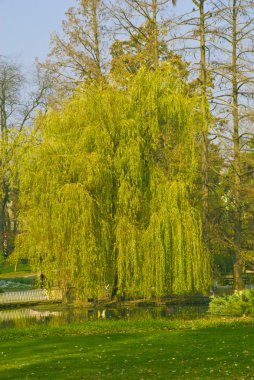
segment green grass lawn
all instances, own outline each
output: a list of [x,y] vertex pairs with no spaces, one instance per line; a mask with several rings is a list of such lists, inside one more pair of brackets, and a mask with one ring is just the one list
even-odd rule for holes
[[29,264],[21,264],[23,263],[18,264],[15,272],[15,266],[13,265],[8,264],[4,263],[1,263],[0,266],[0,278],[12,278],[31,275],[31,266],[30,268]]
[[246,380],[254,379],[254,320],[213,320],[186,322],[156,320],[135,322],[113,321],[92,322],[76,325],[66,325],[62,327],[46,326],[24,329],[20,328],[2,330],[0,338],[0,380],[11,379],[45,379],[49,380],[72,379],[128,379],[133,380],[166,379],[229,379]]
[[[36,277],[37,275],[31,272],[31,267],[27,264],[23,264],[21,263],[17,265],[16,271],[14,271],[15,267],[12,265],[4,263],[0,263],[0,291],[19,291],[26,290],[30,289],[34,287],[36,283]],[[3,282],[8,282],[3,285]]]

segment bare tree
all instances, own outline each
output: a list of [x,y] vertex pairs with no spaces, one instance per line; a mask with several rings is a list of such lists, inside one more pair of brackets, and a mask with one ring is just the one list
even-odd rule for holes
[[106,69],[106,52],[108,45],[109,35],[106,35],[107,17],[107,12],[106,1],[102,0],[77,0],[77,6],[68,9],[66,13],[66,18],[62,23],[62,33],[56,33],[51,36],[51,48],[47,60],[43,63],[38,63],[39,67],[43,68],[51,79],[53,89],[56,89],[58,95],[62,98],[69,94],[81,83],[87,80],[89,81],[102,78]]
[[250,174],[245,169],[242,159],[247,157],[245,153],[250,139],[253,134],[253,115],[254,111],[253,94],[254,84],[253,69],[254,47],[254,6],[253,1],[245,0],[219,0],[212,1],[213,9],[213,16],[217,31],[214,35],[214,46],[213,71],[216,82],[216,88],[213,101],[217,106],[216,110],[221,119],[228,121],[224,126],[223,131],[217,134],[226,151],[227,160],[229,165],[229,170],[232,174],[230,178],[231,183],[230,187],[232,206],[232,234],[229,227],[227,233],[231,241],[231,247],[234,253],[234,277],[235,287],[238,291],[244,287],[242,276],[244,261],[242,253],[249,249],[244,238],[247,226],[246,221],[247,215],[245,211],[247,197],[243,194],[247,192],[245,177]]
[[208,244],[209,216],[209,195],[210,189],[209,172],[209,168],[212,164],[209,158],[210,142],[210,134],[212,123],[210,102],[211,98],[211,83],[212,71],[209,63],[210,53],[210,40],[213,29],[211,17],[211,5],[209,0],[192,0],[193,4],[193,8],[191,12],[177,16],[169,21],[171,43],[174,44],[174,48],[184,56],[190,63],[189,68],[191,80],[192,79],[197,91],[200,95],[200,108],[202,116],[202,122],[201,145],[202,152],[201,167],[201,179],[203,234],[204,239]]
[[114,6],[111,7],[111,11],[114,20],[120,31],[126,35],[128,40],[132,42],[131,46],[123,40],[116,40],[113,45],[113,51],[115,47],[119,49],[119,43],[123,49],[124,44],[130,46],[129,53],[134,46],[135,48],[136,55],[140,54],[140,59],[147,65],[156,69],[161,57],[165,52],[165,41],[164,34],[166,31],[164,18],[170,4],[176,5],[176,1],[166,0],[161,1],[155,0],[144,1],[142,0],[126,0],[122,1],[115,1]]
[[25,95],[25,79],[18,65],[10,62],[6,59],[1,59],[0,62],[0,234],[0,250],[5,257],[10,253],[13,247],[13,242],[17,227],[17,200],[18,190],[15,183],[17,152],[24,137],[25,127],[30,126],[32,120],[35,115],[35,111],[45,106],[45,96],[48,88],[45,80],[38,76],[39,81],[36,88]]

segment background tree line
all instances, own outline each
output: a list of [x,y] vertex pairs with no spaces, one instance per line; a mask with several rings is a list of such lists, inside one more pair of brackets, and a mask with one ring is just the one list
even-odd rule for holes
[[[115,292],[140,292],[141,287],[148,296],[152,286],[157,295],[162,295],[166,282],[170,292],[200,291],[207,286],[208,269],[203,279],[200,265],[207,249],[212,257],[212,269],[215,273],[219,264],[224,272],[233,269],[236,290],[243,287],[242,273],[245,265],[251,265],[253,258],[253,169],[254,165],[253,146],[253,5],[251,0],[193,0],[193,10],[188,14],[172,17],[172,6],[178,3],[174,1],[142,1],[128,0],[122,1],[85,0],[77,2],[77,6],[69,9],[63,22],[63,32],[52,37],[50,52],[46,62],[37,63],[40,73],[39,91],[31,96],[32,104],[16,108],[18,90],[23,80],[19,68],[3,60],[1,66],[1,243],[3,255],[7,256],[14,250],[13,237],[17,235],[17,248],[11,256],[14,261],[28,255],[36,268],[45,271],[51,277],[49,269],[55,263],[64,288],[71,277],[80,279],[80,287],[91,291],[96,283],[110,282]],[[162,224],[167,222],[182,228],[175,235],[182,244],[180,248],[162,232],[171,230]],[[176,221],[172,219],[173,199],[169,198],[176,179],[184,188],[175,187],[174,194],[184,196],[184,200],[176,203]],[[163,75],[171,96],[172,110],[167,112],[159,103],[168,102],[169,96],[157,90],[164,84],[158,78]],[[193,212],[196,216],[190,224],[197,245],[193,248],[183,227],[188,223],[185,217]],[[42,104],[52,111],[39,117],[32,129],[28,121],[36,108]],[[159,177],[169,194],[158,194],[152,178],[155,168],[161,172]],[[145,257],[149,258],[141,273],[148,281],[140,282],[137,269]],[[194,253],[196,269],[190,268],[184,258],[189,257]],[[142,249],[137,245],[146,232],[155,245],[146,240]],[[93,126],[92,131],[80,131],[82,120]],[[87,245],[77,239],[81,230],[86,237]],[[202,239],[198,237],[199,214],[202,222]],[[123,121],[124,129],[115,130],[119,120]],[[81,260],[86,270],[77,275]],[[85,184],[85,178],[99,181],[94,184]],[[26,158],[24,165],[20,165],[19,154]],[[172,209],[164,209],[165,200],[172,205]],[[183,109],[183,105],[190,111],[189,120]],[[97,102],[100,93],[106,104]],[[134,124],[130,127],[131,120],[128,112],[133,114]],[[73,257],[70,272],[65,269]],[[190,110],[190,104],[196,109],[195,117]],[[152,231],[152,226],[159,226],[163,230]],[[98,266],[100,273],[94,273],[91,268]],[[64,188],[65,196],[58,188],[60,183]],[[171,122],[163,129],[165,118]],[[89,93],[91,104],[84,101]],[[134,130],[139,123],[144,130]],[[160,211],[154,206],[157,201],[160,205]],[[179,264],[172,269],[172,260]],[[61,204],[66,204],[66,210],[59,208]],[[106,131],[99,130],[104,122]],[[135,106],[135,96],[141,107]],[[50,209],[53,203],[59,211]],[[141,93],[135,94],[135,85]],[[97,121],[91,103],[96,109]],[[93,168],[86,166],[87,159]],[[24,156],[24,146],[29,153]],[[42,189],[47,189],[49,199]],[[31,224],[34,230],[28,233]],[[88,111],[83,115],[82,107]]]

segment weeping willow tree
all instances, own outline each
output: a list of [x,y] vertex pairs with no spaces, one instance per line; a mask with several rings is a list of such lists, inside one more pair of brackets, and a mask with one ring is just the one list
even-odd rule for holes
[[124,88],[112,84],[94,85],[79,89],[73,98],[65,102],[61,108],[38,118],[37,127],[40,131],[38,143],[28,153],[20,169],[21,202],[20,231],[16,244],[16,250],[27,255],[35,269],[44,273],[49,285],[57,280],[62,290],[74,286],[80,296],[99,297],[102,289],[107,285],[111,286],[113,295],[144,296],[201,292],[208,288],[210,277],[209,255],[202,243],[202,228],[200,216],[191,201],[196,175],[199,150],[197,138],[201,124],[198,109],[199,100],[195,98],[184,81],[177,78],[169,64],[164,64],[158,70],[151,72],[143,70]]

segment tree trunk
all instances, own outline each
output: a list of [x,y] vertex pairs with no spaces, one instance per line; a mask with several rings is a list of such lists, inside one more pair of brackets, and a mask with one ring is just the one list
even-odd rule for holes
[[154,68],[157,69],[158,67],[159,58],[158,45],[158,33],[157,14],[158,7],[157,3],[157,0],[153,0],[152,5],[152,15],[153,33],[153,60]]
[[241,201],[240,197],[241,181],[240,147],[239,142],[239,121],[238,98],[239,97],[237,75],[237,6],[237,0],[233,0],[233,7],[232,11],[233,19],[233,36],[232,43],[233,41],[232,52],[232,87],[233,95],[232,93],[233,103],[233,138],[234,158],[233,162],[234,170],[234,187],[235,209],[234,234],[235,251],[234,274],[234,285],[236,290],[240,290],[244,288],[244,283],[242,278],[243,266],[243,260],[240,253],[241,237]]
[[97,13],[99,2],[98,0],[92,0],[92,25],[94,41],[95,47],[94,45],[95,57],[98,73],[98,77],[102,77],[101,64],[100,44],[98,21],[98,18]]
[[244,289],[244,283],[242,275],[243,271],[243,267],[244,263],[240,253],[236,251],[234,265],[233,269],[234,281],[234,289],[238,291]]
[[[112,239],[111,246],[113,251],[114,257],[114,264],[113,262],[114,267],[113,282],[111,295],[111,299],[115,299],[117,297],[118,293],[118,250],[116,244],[116,214],[117,192],[117,183],[115,171],[114,162],[112,162],[111,171],[112,169],[112,185],[111,206],[111,233]],[[113,146],[113,157],[115,157],[117,146],[116,142],[112,138]]]
[[201,0],[198,2],[194,0],[194,4],[199,6],[200,28],[199,32],[200,34],[200,67],[201,91],[201,102],[202,124],[202,211],[203,231],[203,235],[205,242],[207,239],[207,222],[208,218],[209,198],[208,173],[208,115],[207,92],[207,76],[206,53],[205,26],[205,15],[204,6],[205,0]]

